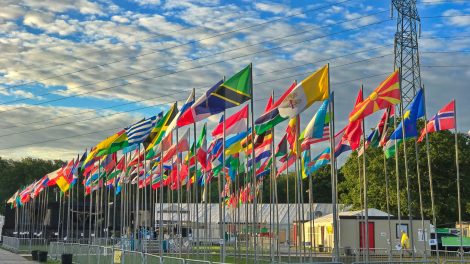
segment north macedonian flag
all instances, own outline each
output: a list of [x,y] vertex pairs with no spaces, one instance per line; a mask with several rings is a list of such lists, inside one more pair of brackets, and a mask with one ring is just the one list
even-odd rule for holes
[[374,90],[362,103],[357,104],[351,112],[349,116],[349,121],[352,122],[359,119],[362,119],[371,114],[377,111],[399,103],[400,101],[399,73],[400,72],[395,71]]

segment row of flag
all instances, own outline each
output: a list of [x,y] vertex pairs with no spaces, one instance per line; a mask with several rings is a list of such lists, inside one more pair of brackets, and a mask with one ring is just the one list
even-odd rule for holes
[[[222,176],[226,184],[221,194],[228,206],[251,201],[267,175],[279,176],[298,160],[304,178],[309,177],[316,171],[347,151],[364,152],[364,147],[360,149],[364,118],[380,110],[385,111],[371,134],[367,136],[365,147],[382,147],[387,158],[393,156],[397,147],[403,139],[418,136],[416,121],[424,116],[424,95],[421,89],[404,112],[402,120],[393,131],[396,120],[395,107],[400,101],[399,71],[392,73],[364,100],[362,88],[358,94],[355,105],[349,115],[349,123],[335,134],[332,125],[334,117],[334,96],[329,87],[329,66],[325,65],[299,83],[295,82],[276,100],[271,96],[266,105],[264,113],[254,121],[253,128],[249,123],[249,109],[248,104],[229,117],[222,115],[219,123],[210,134],[212,140],[208,143],[207,124],[203,125],[201,132],[191,140],[191,125],[231,108],[240,106],[253,98],[252,64],[229,78],[218,82],[196,100],[194,89],[179,110],[175,102],[167,112],[143,119],[117,132],[54,171],[15,193],[8,201],[12,206],[22,205],[35,198],[47,187],[56,186],[65,194],[80,180],[88,194],[100,188],[112,188],[118,196],[124,183],[138,184],[139,189],[150,185],[153,189],[167,187],[173,190],[196,183],[204,187],[214,178]],[[427,133],[455,128],[455,104],[453,100],[428,121],[417,141],[422,141]],[[316,102],[322,103],[304,130],[300,133],[300,114]],[[276,125],[289,120],[284,135],[275,147],[273,133]],[[330,141],[330,145],[312,158],[310,153],[312,144]],[[240,185],[235,186],[236,176],[246,175]],[[249,176],[254,174],[256,182]]]

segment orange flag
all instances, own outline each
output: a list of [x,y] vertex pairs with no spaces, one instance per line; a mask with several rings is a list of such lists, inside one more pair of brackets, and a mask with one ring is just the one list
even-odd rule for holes
[[400,72],[395,71],[374,90],[363,102],[356,105],[352,111],[349,116],[349,121],[352,122],[359,119],[362,119],[371,114],[377,111],[399,103],[400,101],[399,73]]

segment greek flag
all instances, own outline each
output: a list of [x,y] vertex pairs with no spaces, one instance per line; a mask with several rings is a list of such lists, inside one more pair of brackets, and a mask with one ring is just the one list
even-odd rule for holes
[[144,119],[130,126],[125,129],[128,139],[128,144],[129,146],[139,144],[145,140],[148,136],[151,130],[155,125],[157,120],[157,116],[153,116],[153,117],[146,119]]

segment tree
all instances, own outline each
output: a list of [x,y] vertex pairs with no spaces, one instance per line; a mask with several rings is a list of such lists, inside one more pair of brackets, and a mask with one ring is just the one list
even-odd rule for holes
[[[18,190],[27,186],[48,173],[60,168],[63,162],[55,159],[54,161],[30,158],[25,158],[18,161],[9,159],[9,160],[0,158],[0,187],[0,200],[5,202]],[[2,205],[0,212],[3,213],[4,208]]]
[[[457,219],[457,195],[454,138],[454,134],[449,131],[443,131],[429,134],[430,157],[434,192],[436,213],[438,226],[453,225]],[[426,151],[425,142],[417,143],[419,161],[416,161],[415,139],[406,140],[408,172],[410,183],[412,215],[416,218],[420,217],[419,205],[417,164],[418,164],[421,181],[424,215],[426,219],[431,219],[432,215]],[[366,171],[368,179],[368,196],[369,208],[373,207],[382,210],[386,211],[384,162],[382,150],[377,148],[368,148],[366,152]],[[348,159],[341,169],[344,178],[339,185],[341,203],[352,204],[354,208],[359,208],[361,204],[359,178],[359,168],[362,163],[362,156],[359,163],[356,151]],[[470,192],[470,138],[464,134],[458,134],[458,144],[460,160],[461,192],[463,219],[468,219],[470,215]],[[402,215],[408,215],[407,195],[406,188],[403,144],[399,151],[399,195]],[[391,214],[397,215],[397,186],[394,157],[385,161],[389,178],[390,204]]]

